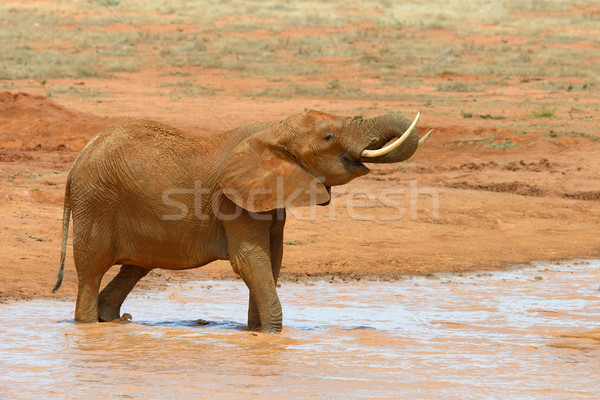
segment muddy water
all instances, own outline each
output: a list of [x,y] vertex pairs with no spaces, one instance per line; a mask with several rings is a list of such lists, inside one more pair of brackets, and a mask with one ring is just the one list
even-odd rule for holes
[[[202,398],[212,397],[237,399],[255,396],[268,399],[315,398],[361,399],[366,398],[425,398],[458,399],[504,398],[597,399],[600,388],[600,262],[557,265],[542,265],[502,272],[410,278],[398,282],[309,283],[284,283],[279,290],[284,308],[284,329],[281,335],[258,334],[245,331],[247,291],[240,281],[196,282],[169,287],[167,291],[134,293],[122,309],[134,315],[132,323],[79,325],[72,323],[73,302],[38,300],[0,305],[0,399],[97,398],[109,399]],[[198,324],[198,318],[208,321],[207,325]]]

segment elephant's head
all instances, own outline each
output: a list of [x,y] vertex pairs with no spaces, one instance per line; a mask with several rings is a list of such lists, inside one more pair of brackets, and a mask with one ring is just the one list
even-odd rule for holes
[[370,170],[362,163],[396,163],[410,158],[431,132],[420,139],[414,126],[419,116],[412,122],[401,116],[390,114],[368,119],[335,116],[316,111],[310,111],[290,116],[278,124],[266,128],[241,141],[228,156],[219,180],[219,184],[228,198],[247,210],[259,212],[290,206],[303,206],[328,203],[330,198],[329,187],[344,184],[360,176],[367,174]]

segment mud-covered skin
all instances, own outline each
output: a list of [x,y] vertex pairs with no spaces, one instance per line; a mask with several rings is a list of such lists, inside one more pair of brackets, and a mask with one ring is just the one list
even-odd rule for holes
[[[330,199],[330,187],[344,184],[369,172],[359,159],[362,150],[380,147],[393,138],[402,134],[410,122],[402,117],[388,115],[367,120],[335,116],[313,111],[293,115],[279,123],[255,123],[218,135],[207,137],[192,136],[172,127],[150,120],[135,120],[112,126],[94,137],[82,151],[71,169],[66,185],[63,234],[67,232],[70,212],[73,218],[73,254],[79,282],[75,318],[79,322],[111,321],[119,317],[121,304],[137,282],[153,268],[177,270],[199,267],[215,260],[230,260],[234,271],[242,277],[250,292],[248,322],[250,328],[276,333],[281,330],[282,312],[276,288],[282,257],[285,207],[327,204]],[[385,162],[397,162],[408,158],[415,152],[418,135],[415,130],[407,142],[386,156]],[[99,295],[100,283],[104,274],[115,264],[122,264],[121,270]],[[63,235],[63,266],[66,252],[66,239]]]

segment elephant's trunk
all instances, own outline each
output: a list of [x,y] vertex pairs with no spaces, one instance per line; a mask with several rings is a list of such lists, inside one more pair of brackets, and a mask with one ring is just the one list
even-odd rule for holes
[[[361,153],[360,161],[370,163],[394,163],[403,161],[411,157],[419,146],[419,138],[417,130],[413,127],[411,131],[407,131],[411,128],[411,121],[403,117],[392,114],[388,114],[375,118],[362,120],[360,124],[359,129],[361,136],[366,137],[370,140],[370,143]],[[367,150],[381,149],[386,152],[382,147],[391,140],[399,138],[401,144],[395,143],[399,146],[383,155],[378,155],[379,152],[363,151]]]

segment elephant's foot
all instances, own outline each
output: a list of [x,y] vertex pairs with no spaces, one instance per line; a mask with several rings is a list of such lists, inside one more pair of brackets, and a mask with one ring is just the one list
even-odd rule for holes
[[98,318],[94,317],[85,317],[77,316],[74,318],[74,322],[77,323],[86,323],[84,324],[90,323],[94,323],[98,322]]
[[98,307],[98,322],[109,322],[115,320],[120,319],[120,307],[116,307],[101,303]]
[[253,331],[255,331],[259,330],[261,326],[259,321],[258,323],[249,321],[248,324],[248,330]]
[[248,331],[251,331],[265,333],[281,333],[283,327],[279,326],[263,326],[259,324],[260,325],[251,325],[249,324],[247,328]]
[[282,327],[280,326],[261,326],[256,329],[253,330],[255,330],[264,333],[281,333],[282,329]]
[[258,309],[255,302],[252,297],[251,295],[249,300],[248,317],[248,330],[255,331],[259,329],[261,325],[261,323]]
[[282,330],[282,324],[262,324],[259,318],[250,317],[248,321],[248,325],[247,329],[250,331],[254,331],[266,333],[280,333]]
[[[268,333],[280,333],[282,329],[281,314],[280,305],[278,310],[274,314],[274,318],[270,318],[265,321],[261,321],[259,312],[257,307],[255,303],[251,297],[250,300],[248,314],[248,330],[253,331],[258,331]],[[276,303],[279,305],[279,302]]]

